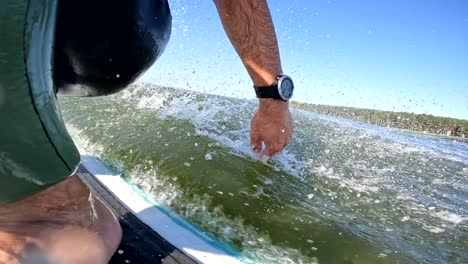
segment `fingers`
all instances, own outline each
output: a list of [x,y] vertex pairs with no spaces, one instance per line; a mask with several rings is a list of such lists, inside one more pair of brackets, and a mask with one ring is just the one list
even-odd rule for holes
[[[262,137],[259,133],[251,132],[251,147],[254,151],[258,152],[262,155],[265,155],[271,157],[276,154],[280,152],[290,143],[292,132],[290,129],[284,129],[277,133],[271,133],[267,134]],[[265,147],[262,151],[262,142],[265,143]]]
[[262,149],[262,141],[259,135],[253,132],[251,132],[251,149],[256,152],[260,152]]
[[266,145],[265,149],[262,153],[262,154],[270,157],[282,151],[285,146],[286,145],[278,143],[274,143],[272,144]]
[[[257,112],[252,119],[251,124],[251,149],[262,154],[270,157],[282,151],[290,142],[295,126],[290,114],[288,110],[282,115],[274,114],[273,116],[263,112]],[[262,150],[263,145],[264,149]]]

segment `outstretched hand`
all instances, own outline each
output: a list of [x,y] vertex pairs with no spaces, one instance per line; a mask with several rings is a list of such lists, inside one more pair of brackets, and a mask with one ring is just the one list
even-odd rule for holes
[[[294,127],[294,123],[290,114],[288,102],[272,99],[260,99],[260,103],[259,108],[253,117],[251,123],[251,148],[262,155],[270,156],[270,157],[277,153],[282,151],[289,143],[293,133]],[[262,150],[262,141],[265,147]]]

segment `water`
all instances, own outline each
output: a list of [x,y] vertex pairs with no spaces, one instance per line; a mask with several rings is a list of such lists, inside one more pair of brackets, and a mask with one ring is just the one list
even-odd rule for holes
[[71,134],[82,151],[99,157],[123,173],[123,177],[135,183],[162,205],[171,209],[201,228],[205,232],[240,250],[245,263],[468,263],[468,144],[435,137],[407,133],[296,109],[291,110],[297,125],[295,135],[289,147],[280,155],[270,160],[256,156],[249,148],[249,123],[257,102],[202,94],[186,91],[139,84],[117,95],[101,98],[68,98],[60,100],[64,117]]

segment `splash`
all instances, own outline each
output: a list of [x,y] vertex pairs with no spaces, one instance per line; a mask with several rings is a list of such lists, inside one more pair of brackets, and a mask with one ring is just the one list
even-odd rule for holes
[[216,238],[241,250],[247,262],[266,263],[289,262],[362,263],[451,263],[464,262],[468,257],[463,249],[468,235],[467,181],[468,145],[428,136],[411,134],[296,109],[292,111],[296,124],[296,133],[288,149],[273,159],[261,159],[249,149],[249,121],[257,107],[255,102],[149,85],[137,85],[123,93],[103,99],[83,99],[63,101],[64,117],[73,136],[85,150],[104,159],[123,172],[156,200],[188,219]]

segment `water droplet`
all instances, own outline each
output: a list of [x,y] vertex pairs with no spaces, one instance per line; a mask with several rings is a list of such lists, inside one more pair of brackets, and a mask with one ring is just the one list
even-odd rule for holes
[[212,160],[212,155],[209,153],[208,152],[205,156],[205,159],[208,160]]

